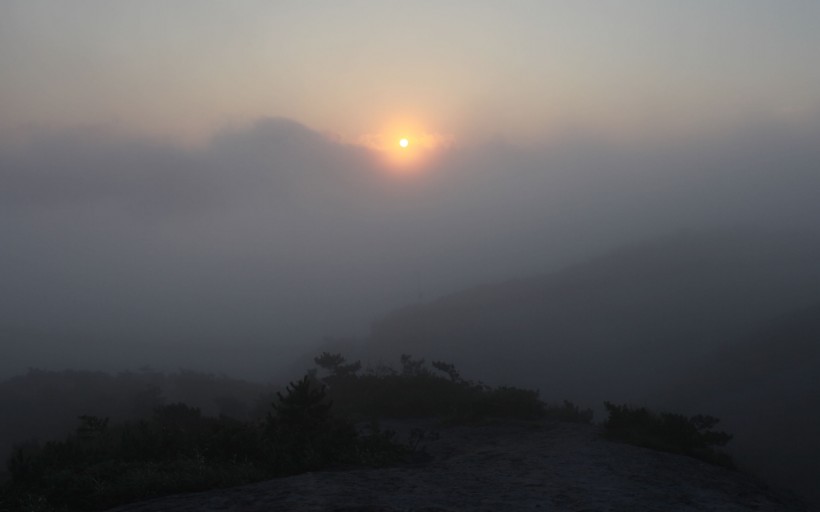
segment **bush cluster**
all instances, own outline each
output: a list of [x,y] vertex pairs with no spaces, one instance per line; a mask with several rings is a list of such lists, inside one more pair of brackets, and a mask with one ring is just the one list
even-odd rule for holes
[[16,448],[8,464],[11,481],[5,484],[0,495],[0,510],[96,510],[160,495],[229,486],[341,464],[386,464],[398,462],[412,450],[397,441],[392,434],[376,430],[361,436],[350,423],[333,415],[324,387],[309,377],[289,385],[285,393],[280,393],[269,415],[262,421],[244,421],[227,417],[205,417],[198,409],[180,403],[157,407],[151,417],[141,421],[110,425],[107,419],[82,415],[78,429],[62,441]]
[[733,437],[725,432],[712,430],[720,420],[711,416],[699,415],[688,417],[679,414],[667,413],[655,413],[643,407],[632,407],[604,402],[609,415],[604,424],[606,436],[632,444],[662,451],[687,455],[714,464],[732,468],[733,462],[730,456],[716,447],[725,446]]
[[[276,395],[266,413],[254,420],[202,415],[201,409],[181,403],[157,405],[148,418],[111,424],[107,418],[83,415],[75,432],[61,441],[18,446],[7,464],[11,479],[0,488],[0,510],[57,511],[96,510],[160,495],[224,487],[330,467],[392,464],[417,455],[420,444],[427,437],[424,431],[414,431],[408,443],[399,442],[394,432],[378,428],[380,418],[436,417],[453,422],[467,423],[488,418],[507,418],[525,420],[548,419],[591,424],[593,413],[566,401],[559,405],[545,404],[537,391],[513,387],[492,387],[464,379],[452,363],[401,356],[399,369],[384,367],[363,370],[359,362],[348,363],[341,354],[324,353],[314,359],[318,367]],[[657,414],[644,409],[606,403],[609,416],[604,425],[607,437],[655,449],[684,454],[731,468],[730,456],[716,449],[730,441],[731,435],[713,430],[718,420],[709,416],[688,417],[667,413]],[[370,428],[356,429],[356,422],[368,422]]]
[[321,380],[329,386],[328,393],[339,410],[352,417],[363,420],[375,417],[384,418],[435,417],[458,421],[469,421],[492,417],[528,420],[551,418],[566,421],[589,423],[592,419],[592,411],[580,409],[569,402],[556,406],[547,405],[540,399],[538,391],[512,387],[492,387],[463,379],[453,364],[435,360],[428,366],[424,359],[416,359],[407,354],[401,355],[399,371],[386,366],[362,371],[360,362],[349,363],[339,354],[324,353],[314,360],[323,373]]

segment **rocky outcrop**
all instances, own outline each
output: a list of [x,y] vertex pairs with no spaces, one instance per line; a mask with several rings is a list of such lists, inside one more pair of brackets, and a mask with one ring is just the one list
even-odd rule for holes
[[557,423],[497,423],[469,426],[444,427],[425,421],[399,423],[389,426],[401,432],[417,427],[439,434],[424,445],[428,456],[424,462],[389,468],[324,471],[277,479],[241,487],[168,497],[119,507],[111,512],[292,511],[296,512],[331,511],[362,512],[487,510],[492,511],[664,511],[807,511],[797,499],[774,490],[750,476],[683,456],[664,453],[608,441],[599,436],[598,426]]

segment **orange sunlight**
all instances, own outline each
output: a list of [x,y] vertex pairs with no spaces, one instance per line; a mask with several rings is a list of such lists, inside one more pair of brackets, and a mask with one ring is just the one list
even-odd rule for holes
[[391,123],[378,133],[366,134],[359,137],[358,143],[376,153],[391,172],[404,175],[414,175],[423,170],[437,153],[453,145],[453,137],[429,132],[418,122],[405,119]]

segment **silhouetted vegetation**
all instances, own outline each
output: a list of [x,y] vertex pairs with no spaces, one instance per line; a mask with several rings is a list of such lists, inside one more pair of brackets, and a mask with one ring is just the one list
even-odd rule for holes
[[334,401],[339,411],[361,420],[372,418],[442,417],[449,420],[468,421],[491,417],[522,419],[537,419],[550,418],[566,421],[589,423],[592,419],[592,410],[580,410],[568,401],[560,406],[550,406],[541,401],[538,391],[511,387],[492,387],[463,379],[453,364],[441,361],[433,361],[428,368],[424,359],[417,359],[405,354],[400,357],[400,371],[386,366],[360,372],[359,362],[348,364],[340,354],[324,353],[314,360],[325,373],[321,380],[329,385],[328,394]]
[[[510,387],[494,387],[465,380],[451,363],[401,356],[399,370],[384,366],[363,371],[359,362],[348,363],[341,354],[324,353],[314,359],[318,367],[274,396],[265,414],[255,418],[205,415],[200,408],[182,403],[165,404],[159,387],[134,387],[133,400],[142,408],[154,403],[151,414],[141,419],[111,421],[106,417],[84,413],[74,433],[59,441],[19,445],[7,463],[11,479],[2,488],[0,508],[35,510],[95,510],[160,495],[229,486],[335,466],[379,466],[409,460],[429,434],[416,428],[407,442],[400,442],[394,432],[379,428],[380,418],[437,417],[451,421],[468,422],[487,418],[542,419],[546,418],[589,423],[593,415],[568,402],[556,407],[541,402],[537,391]],[[248,412],[227,395],[219,393],[223,407]],[[204,379],[197,374],[189,374],[196,382]],[[357,430],[356,422],[367,425]],[[92,379],[106,379],[97,374]]]
[[720,420],[711,416],[699,415],[688,417],[679,414],[667,413],[655,413],[643,407],[632,408],[626,405],[616,405],[609,402],[604,402],[609,415],[604,424],[607,437],[636,445],[663,451],[683,454],[703,460],[707,462],[731,468],[733,464],[730,455],[715,448],[724,446],[732,439],[731,435],[721,431],[712,430]]
[[[42,511],[96,510],[164,494],[197,491],[240,484],[334,466],[382,466],[409,459],[429,433],[416,429],[405,443],[399,442],[394,432],[379,428],[380,418],[438,417],[449,422],[473,422],[488,418],[541,419],[591,423],[593,414],[567,401],[560,405],[544,404],[537,391],[511,387],[492,387],[464,379],[452,363],[401,356],[399,370],[386,366],[363,369],[358,361],[349,364],[341,354],[324,353],[314,359],[318,367],[274,396],[265,414],[256,418],[204,415],[200,408],[182,403],[165,404],[158,386],[130,385],[133,407],[153,406],[150,414],[142,419],[111,422],[108,417],[85,414],[74,432],[63,440],[19,445],[7,462],[10,479],[0,490],[0,509]],[[605,402],[609,415],[604,425],[607,437],[646,447],[690,456],[732,468],[731,457],[715,448],[730,442],[732,436],[714,429],[718,419],[701,415],[689,417]],[[247,406],[216,389],[222,408],[248,413]],[[192,389],[208,389],[214,379],[187,372],[182,380],[201,382]],[[101,374],[93,374],[80,381],[106,380]],[[367,425],[357,430],[356,421]],[[129,374],[123,382],[134,380]]]
[[4,485],[0,499],[0,508],[32,510],[97,510],[123,503],[171,493],[196,491],[234,485],[336,465],[381,465],[398,462],[413,451],[411,446],[399,443],[393,434],[373,427],[360,435],[351,423],[333,415],[323,385],[306,376],[289,386],[273,405],[270,414],[261,421],[245,421],[225,416],[205,417],[198,409],[181,403],[159,406],[149,419],[110,425],[107,418],[83,415],[75,432],[64,440],[18,447],[7,464],[12,480]]
[[171,403],[181,402],[200,409],[205,417],[223,414],[234,418],[246,420],[265,415],[275,395],[276,387],[223,376],[184,370],[168,374],[146,369],[136,372],[123,372],[116,374],[86,371],[45,371],[33,369],[24,375],[18,376],[0,383],[0,458],[5,459],[10,454],[12,445],[36,439],[43,441],[61,439],[74,430],[78,415],[89,415],[110,418],[111,423],[121,423],[150,417],[156,407]]

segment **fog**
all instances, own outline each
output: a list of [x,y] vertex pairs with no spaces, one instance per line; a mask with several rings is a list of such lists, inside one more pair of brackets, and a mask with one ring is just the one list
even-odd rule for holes
[[[56,440],[76,429],[79,414],[107,418],[114,424],[160,414],[158,407],[184,401],[210,419],[225,414],[256,429],[290,381],[313,385],[327,373],[407,377],[426,364],[438,379],[495,394],[497,385],[519,387],[499,401],[510,405],[516,393],[595,412],[593,429],[603,429],[605,401],[688,415],[713,414],[734,437],[728,449],[740,468],[820,502],[815,476],[820,470],[820,199],[820,66],[816,66],[820,4],[729,1],[718,4],[528,1],[513,4],[455,1],[308,3],[202,1],[121,3],[6,0],[0,3],[0,432],[0,459],[20,442]],[[335,414],[350,421],[333,379],[324,379]],[[12,465],[0,465],[0,510]]]
[[[570,399],[600,412],[603,399],[724,417],[740,465],[818,501],[813,482],[818,460],[816,394],[820,355],[816,342],[820,286],[820,200],[820,119],[746,121],[720,137],[615,141],[579,131],[561,133],[535,147],[503,140],[461,141],[431,150],[413,166],[395,166],[379,152],[343,142],[288,119],[272,118],[218,132],[205,146],[192,148],[97,128],[45,132],[25,143],[0,145],[0,379],[4,379],[5,408],[16,418],[5,426],[0,454],[27,435],[53,437],[71,429],[77,413],[123,416],[144,398],[191,399],[205,411],[255,410],[270,387],[195,373],[208,372],[277,385],[302,373],[321,350],[342,351],[352,360],[395,362],[399,353],[454,362],[466,378],[539,389],[546,401]],[[30,372],[29,368],[142,372],[110,378],[91,374]],[[65,402],[47,421],[37,421],[39,404]],[[120,389],[122,403],[103,406],[109,385]],[[29,371],[26,379],[5,380]]]
[[366,337],[371,322],[394,309],[479,284],[554,271],[629,243],[681,230],[710,230],[749,227],[771,231],[813,229],[820,214],[816,193],[820,188],[820,122],[787,123],[774,120],[751,122],[722,137],[666,143],[613,143],[580,133],[565,134],[539,147],[516,145],[499,140],[443,148],[412,172],[397,172],[368,150],[337,142],[289,119],[263,119],[249,126],[220,132],[203,148],[185,149],[158,141],[91,129],[44,133],[23,146],[5,146],[0,153],[0,327],[4,344],[0,376],[7,377],[32,367],[118,370],[149,365],[158,369],[193,368],[264,380],[295,358],[313,350],[325,336]]

